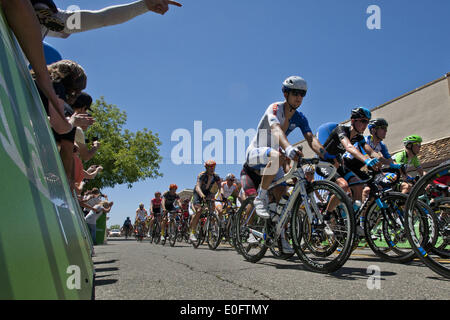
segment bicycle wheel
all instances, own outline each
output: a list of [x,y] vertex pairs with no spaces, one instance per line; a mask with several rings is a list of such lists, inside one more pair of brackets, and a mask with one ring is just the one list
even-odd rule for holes
[[428,216],[434,218],[432,222],[436,227],[432,230],[436,230],[431,245],[431,251],[440,257],[446,259],[450,258],[450,233],[445,226],[450,224],[450,197],[443,197],[445,198],[436,199],[433,205],[433,209],[429,208],[435,213]]
[[[337,184],[330,181],[320,180],[307,185],[308,200],[304,204],[300,193],[295,201],[291,218],[291,234],[295,251],[307,269],[315,272],[324,273],[330,273],[339,269],[350,257],[351,251],[355,236],[355,221],[353,207],[350,199],[342,189]],[[324,213],[331,200],[337,205],[333,212],[330,222],[326,229],[319,219]],[[312,218],[308,216],[306,208],[302,209],[302,203],[311,209]]]
[[236,214],[235,227],[236,247],[239,253],[243,255],[246,260],[255,263],[263,258],[268,248],[265,244],[264,234],[265,232],[265,220],[261,219],[256,213],[253,204],[254,197],[249,197],[243,203]]
[[428,218],[426,222],[429,224],[427,228],[417,229],[414,224],[417,213],[416,207],[420,197],[425,194],[425,188],[436,179],[450,175],[450,161],[447,162],[429,172],[419,180],[413,188],[408,198],[406,205],[406,226],[408,239],[413,249],[422,261],[431,269],[435,272],[447,278],[450,278],[450,259],[444,258],[435,251],[439,251],[444,254],[449,252],[450,248],[449,242],[450,232],[450,222],[448,210],[444,207],[441,208],[437,207],[425,213],[434,217],[432,219]]
[[365,238],[369,246],[375,254],[384,260],[395,263],[407,263],[414,259],[415,254],[408,242],[406,235],[406,231],[403,226],[403,221],[405,214],[405,206],[407,199],[407,195],[397,192],[390,192],[379,199],[387,209],[393,218],[385,217],[375,201],[368,208],[364,225]]
[[206,235],[208,246],[210,250],[214,250],[217,248],[221,241],[221,234],[220,221],[218,215],[214,212],[215,213],[210,213],[207,219],[206,226],[207,226],[206,231]]
[[154,226],[154,231],[152,235],[153,241],[155,244],[159,244],[160,240],[161,225],[160,224],[158,221],[155,221]]
[[192,241],[192,244],[194,248],[198,248],[200,244],[204,241],[203,236],[203,216],[201,216],[197,224],[195,232],[197,240],[198,241]]
[[171,247],[175,247],[174,246],[177,240],[177,235],[178,231],[176,223],[173,219],[171,222],[170,220],[168,227],[168,231],[169,243]]

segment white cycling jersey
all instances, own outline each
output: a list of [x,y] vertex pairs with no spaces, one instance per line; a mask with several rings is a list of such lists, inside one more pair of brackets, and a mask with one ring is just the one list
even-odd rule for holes
[[257,133],[251,142],[246,152],[247,163],[253,167],[262,166],[268,164],[268,156],[271,149],[278,151],[279,149],[279,141],[275,141],[275,140],[271,133],[271,126],[278,123],[284,130],[287,137],[296,127],[301,129],[303,135],[311,131],[306,117],[300,112],[296,111],[289,121],[289,124],[285,124],[286,117],[284,112],[285,106],[285,102],[278,102],[270,105],[266,110],[258,125]]
[[[236,189],[237,191],[237,186],[234,182],[230,188],[225,180],[225,182],[224,182],[222,182],[221,186],[223,190],[223,194],[225,198],[225,199],[232,195],[233,194]],[[220,191],[219,192],[220,194]]]
[[139,208],[137,211],[137,215],[138,219],[142,220],[146,220],[145,219],[147,215],[147,211],[144,209],[140,210]]

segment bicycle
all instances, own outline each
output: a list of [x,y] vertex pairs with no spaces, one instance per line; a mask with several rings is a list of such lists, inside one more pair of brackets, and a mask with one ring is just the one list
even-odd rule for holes
[[141,221],[137,221],[136,224],[135,229],[135,233],[136,239],[138,242],[142,242],[145,235],[145,228],[144,223],[146,222]]
[[[406,222],[405,226],[408,240],[412,248],[422,262],[435,272],[446,278],[450,278],[450,259],[448,259],[450,251],[450,210],[449,206],[444,206],[436,207],[432,210],[425,211],[425,219],[423,212],[415,210],[420,197],[426,193],[426,189],[429,184],[433,183],[437,178],[450,175],[450,161],[447,161],[431,170],[416,183],[411,192],[406,203]],[[420,220],[425,227],[420,229],[416,227],[416,220]],[[436,254],[437,249],[442,254]],[[446,259],[441,258],[443,254]]]
[[[301,158],[298,162],[294,161],[290,170],[280,179],[272,183],[268,191],[288,180],[294,180],[292,193],[287,198],[284,204],[279,203],[280,213],[274,214],[272,218],[265,220],[256,215],[253,205],[254,196],[247,198],[237,213],[236,234],[236,244],[240,252],[246,260],[254,263],[260,260],[265,254],[268,248],[273,247],[281,248],[281,233],[285,231],[289,221],[290,223],[289,230],[294,250],[307,269],[315,272],[324,273],[334,272],[342,266],[350,257],[352,245],[354,241],[355,227],[354,214],[350,198],[346,194],[337,184],[328,180],[318,180],[310,183],[306,180],[302,165],[313,165],[326,168],[331,171],[329,176],[332,177],[337,169],[329,163],[321,161],[317,158],[309,159]],[[340,212],[334,211],[332,219],[334,223],[331,226],[332,235],[326,233],[323,218],[327,205],[332,199],[337,200],[341,206]],[[316,193],[326,200],[325,205],[317,198]],[[253,235],[253,240],[249,235]]]
[[[384,260],[395,263],[406,263],[412,261],[415,255],[407,240],[404,219],[405,215],[404,210],[408,195],[398,192],[392,190],[399,182],[401,170],[397,169],[387,169],[376,172],[369,168],[370,178],[367,180],[350,183],[349,186],[364,184],[370,187],[370,192],[368,197],[355,213],[355,218],[357,222],[365,211],[366,213],[363,228],[364,234],[356,234],[353,250],[357,248],[361,240],[365,239],[368,245],[375,254]],[[383,172],[387,172],[395,174],[390,176],[391,180],[386,179]],[[419,203],[423,207],[425,203]]]
[[167,229],[166,236],[169,240],[169,243],[171,247],[175,247],[174,246],[177,240],[178,228],[180,219],[179,216],[180,211],[179,209],[175,209],[168,212],[168,220],[166,228]]
[[179,221],[177,225],[178,229],[177,236],[177,241],[182,243],[183,239],[187,242],[189,241],[189,232],[190,218],[188,213],[187,212],[183,212],[180,217]]
[[228,199],[222,200],[217,199],[214,201],[223,202],[223,210],[224,212],[220,224],[222,240],[225,244],[227,242],[233,247],[235,247],[235,239],[234,232],[235,228],[234,225],[235,221],[236,209],[235,205]]
[[202,212],[196,230],[197,237],[197,241],[192,242],[195,249],[206,240],[210,250],[215,250],[220,243],[221,238],[220,221],[218,216],[213,206],[213,200],[207,199],[202,205]]
[[125,239],[128,239],[128,237],[131,237],[133,231],[133,227],[130,223],[130,225],[125,225],[122,227],[125,237]]
[[152,243],[159,244],[161,235],[161,228],[160,219],[160,215],[158,214],[155,218],[154,222],[149,235],[150,243]]
[[[436,230],[445,230],[445,224],[448,222],[450,214],[450,197],[448,197],[450,187],[433,181],[434,182],[425,188],[426,193],[418,198],[428,204],[430,212],[434,212],[430,217],[433,217],[432,222],[438,226]],[[442,258],[450,258],[450,251],[446,249],[449,243],[449,236],[445,237],[442,233],[437,232],[431,240],[433,244],[431,250]]]

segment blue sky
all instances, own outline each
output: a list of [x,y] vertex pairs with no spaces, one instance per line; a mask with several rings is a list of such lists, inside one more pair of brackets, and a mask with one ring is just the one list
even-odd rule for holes
[[[194,121],[203,121],[203,133],[208,129],[219,129],[225,137],[225,129],[255,129],[265,109],[270,103],[283,100],[280,83],[289,75],[300,75],[308,81],[309,90],[300,109],[307,117],[313,131],[324,122],[346,120],[351,109],[357,105],[373,108],[450,72],[449,12],[450,4],[448,0],[419,1],[403,0],[390,1],[364,0],[276,0],[184,0],[182,8],[172,7],[163,17],[150,12],[124,24],[72,35],[68,39],[46,38],[46,41],[58,49],[64,58],[75,60],[84,67],[88,76],[87,92],[96,99],[103,95],[108,103],[115,104],[128,115],[127,129],[135,131],[147,128],[158,134],[163,144],[161,148],[163,177],[134,184],[132,189],[122,186],[103,190],[115,204],[110,214],[109,224],[121,224],[127,215],[133,217],[139,202],[143,202],[147,208],[155,190],[166,191],[170,183],[176,183],[180,190],[194,187],[197,174],[204,169],[202,165],[174,165],[170,158],[172,149],[177,143],[170,140],[175,129],[187,129],[193,135]],[[56,0],[57,5],[63,9],[75,4],[84,9],[96,10],[110,5],[126,3],[126,0],[65,1]],[[381,30],[369,30],[365,22],[370,16],[365,9],[374,4],[381,8]],[[216,170],[222,178],[229,172],[239,175],[241,164],[217,166]],[[299,130],[288,136],[292,143],[304,139]]]

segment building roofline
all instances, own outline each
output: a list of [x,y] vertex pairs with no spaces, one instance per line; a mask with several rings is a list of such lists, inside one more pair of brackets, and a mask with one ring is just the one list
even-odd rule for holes
[[373,111],[374,111],[382,108],[387,105],[392,103],[405,97],[412,94],[417,92],[432,85],[436,83],[444,80],[450,77],[450,71],[443,76],[426,84],[408,92],[400,96],[390,100],[389,101],[378,106],[370,110]]
[[[390,104],[407,96],[419,91],[436,83],[442,81],[446,79],[449,79],[449,94],[450,92],[450,72],[447,72],[445,75],[422,86],[408,92],[396,98],[392,99],[387,102],[380,105],[370,110],[372,112],[374,111],[382,108],[389,104]],[[294,144],[294,146],[296,146],[306,141],[306,139],[304,139]],[[349,121],[351,119],[346,119],[348,120],[341,121],[340,124],[343,124]],[[442,139],[446,139],[444,138],[439,138],[441,139],[436,139],[436,141]]]

